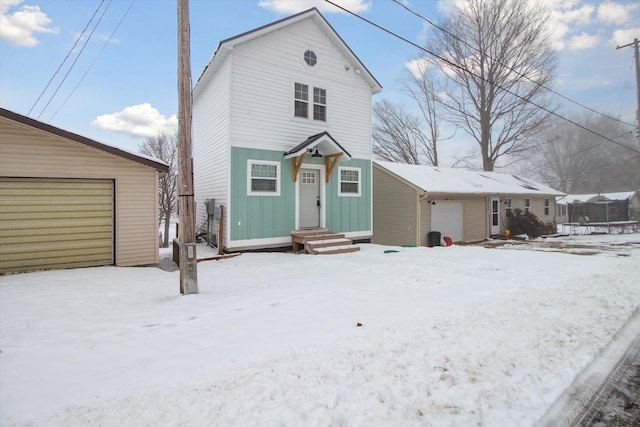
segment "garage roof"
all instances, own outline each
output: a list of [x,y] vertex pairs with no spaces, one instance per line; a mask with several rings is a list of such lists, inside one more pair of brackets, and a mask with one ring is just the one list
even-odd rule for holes
[[115,147],[104,144],[82,136],[47,124],[16,113],[6,109],[0,108],[0,116],[14,121],[70,140],[129,160],[136,162],[140,164],[154,168],[159,171],[167,173],[170,167],[159,160],[154,158],[132,153]]
[[428,193],[467,194],[477,194],[498,195],[502,194],[545,195],[561,196],[565,194],[552,188],[516,175],[494,172],[479,172],[453,168],[433,167],[421,165],[412,165],[380,161],[374,161],[374,163],[406,181]]

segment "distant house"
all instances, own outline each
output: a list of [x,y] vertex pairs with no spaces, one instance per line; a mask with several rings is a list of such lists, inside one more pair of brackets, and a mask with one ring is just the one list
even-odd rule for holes
[[556,209],[555,198],[564,194],[539,183],[514,175],[494,172],[476,172],[460,169],[401,164],[374,160],[373,173],[374,243],[390,245],[426,245],[428,233],[433,230],[450,237],[455,242],[468,242],[481,241],[492,236],[504,234],[507,216],[514,208],[532,212],[543,222],[554,222]]
[[627,221],[640,221],[640,190],[634,191],[592,194],[570,195],[557,199],[559,219],[558,222],[565,223],[605,223]]
[[194,87],[193,102],[194,181],[198,227],[207,222],[206,200],[215,200],[215,206],[223,206],[223,232],[219,244],[228,251],[292,246],[292,231],[326,229],[344,234],[351,239],[369,239],[372,235],[371,152],[371,123],[372,95],[382,90],[380,85],[319,12],[314,8],[220,42],[213,56]]
[[158,263],[158,179],[168,171],[168,166],[156,160],[130,153],[20,115],[5,109],[0,109],[0,273],[28,271],[44,269],[107,265],[128,266]]

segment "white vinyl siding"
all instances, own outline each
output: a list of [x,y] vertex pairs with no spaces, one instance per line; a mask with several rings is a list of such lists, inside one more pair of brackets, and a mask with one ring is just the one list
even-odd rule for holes
[[[216,206],[224,205],[225,222],[228,218],[229,204],[230,148],[230,135],[229,131],[230,119],[230,85],[231,59],[229,56],[218,70],[215,76],[194,100],[192,129],[193,138],[194,184],[196,207],[196,224],[204,224],[207,219],[204,201],[210,199],[215,199]],[[228,236],[228,231],[222,234],[226,242]]]
[[[371,159],[371,89],[360,75],[344,68],[348,61],[315,23],[309,19],[234,48],[232,66],[230,77],[233,96],[230,100],[230,144],[236,147],[287,151],[312,135],[327,131],[355,158]],[[326,89],[326,121],[312,119],[312,110],[307,120],[296,118],[294,100],[295,82],[309,86],[309,103],[313,104],[313,88]],[[313,67],[306,66],[302,58],[309,45],[313,45],[319,62]]]

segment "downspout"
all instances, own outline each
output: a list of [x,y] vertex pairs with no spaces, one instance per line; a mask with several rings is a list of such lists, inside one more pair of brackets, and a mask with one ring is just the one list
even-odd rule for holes
[[423,196],[418,196],[417,203],[417,219],[416,224],[417,222],[416,231],[416,246],[421,246],[421,232],[422,228],[421,215],[421,202],[426,199],[429,195],[426,191],[421,195]]

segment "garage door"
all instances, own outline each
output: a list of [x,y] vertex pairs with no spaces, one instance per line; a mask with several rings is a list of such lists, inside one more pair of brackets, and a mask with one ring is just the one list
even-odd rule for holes
[[447,236],[451,237],[454,242],[458,242],[463,240],[463,202],[445,201],[436,201],[436,204],[431,206],[431,230],[440,232],[443,237]]
[[93,266],[113,264],[113,232],[114,192],[113,180],[13,178],[0,178],[0,273],[43,269]]

